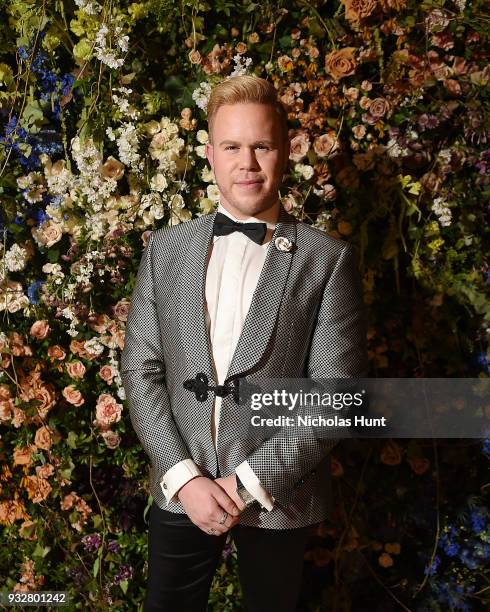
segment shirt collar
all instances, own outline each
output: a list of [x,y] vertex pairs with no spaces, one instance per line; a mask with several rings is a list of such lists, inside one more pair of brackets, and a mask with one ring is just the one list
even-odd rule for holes
[[[220,212],[225,215],[229,217],[233,220],[237,222],[253,222],[266,223],[268,228],[274,230],[276,225],[275,223],[269,220],[266,220],[262,218],[250,216],[245,219],[238,219],[233,216],[220,202],[218,205],[217,212]],[[260,214],[263,215],[263,213]]]

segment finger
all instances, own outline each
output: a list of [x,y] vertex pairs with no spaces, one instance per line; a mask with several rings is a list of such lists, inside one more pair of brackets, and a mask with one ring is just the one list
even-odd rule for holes
[[240,516],[240,510],[233,500],[229,497],[227,493],[217,485],[214,489],[213,487],[212,495],[221,508],[226,511],[231,515],[236,516]]

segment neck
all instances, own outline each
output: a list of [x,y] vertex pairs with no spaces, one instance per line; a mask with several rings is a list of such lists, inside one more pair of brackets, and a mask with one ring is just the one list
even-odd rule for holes
[[234,217],[238,220],[244,220],[250,217],[253,217],[262,221],[274,224],[277,223],[280,207],[279,197],[270,207],[261,211],[251,214],[245,214],[228,203],[220,202],[222,207]]

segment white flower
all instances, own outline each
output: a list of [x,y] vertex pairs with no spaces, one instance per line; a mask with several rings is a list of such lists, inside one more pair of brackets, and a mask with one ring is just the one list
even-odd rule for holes
[[204,143],[203,145],[196,146],[194,150],[198,156],[204,159],[205,157],[206,159],[205,147]]
[[170,199],[169,203],[172,209],[181,209],[185,207],[185,203],[183,197],[179,194],[174,194]]
[[96,2],[92,0],[75,0],[76,5],[80,8],[82,12],[86,13],[88,15],[93,15],[98,13],[102,10],[102,6]]
[[433,200],[432,209],[438,217],[439,224],[443,227],[448,227],[451,223],[452,215],[451,211],[443,197],[438,197]]
[[168,183],[167,180],[163,174],[159,173],[155,174],[150,181],[150,185],[151,189],[157,191],[162,192],[168,187]]
[[297,163],[294,168],[297,173],[303,176],[305,180],[309,180],[313,175],[314,174],[314,170],[312,166],[303,164]]
[[4,260],[7,270],[11,272],[15,272],[20,271],[24,269],[26,265],[27,255],[27,251],[19,245],[15,243],[5,254]]
[[207,82],[201,82],[198,88],[195,89],[192,94],[192,97],[198,107],[205,111],[206,110],[210,94],[212,89],[210,84]]
[[202,171],[201,173],[201,177],[203,181],[207,183],[214,182],[215,180],[214,172],[213,171],[210,167],[206,166]]
[[233,70],[229,76],[227,76],[225,80],[227,80],[232,77],[237,76],[246,75],[250,66],[252,65],[252,59],[247,57],[236,54],[233,59],[235,66]]
[[202,129],[197,131],[196,137],[197,141],[202,144],[206,144],[209,140],[209,136],[207,131]]
[[218,202],[220,198],[220,192],[218,186],[214,184],[212,184],[207,186],[207,197],[214,202]]
[[276,248],[281,251],[286,252],[287,252],[291,251],[293,247],[293,243],[287,238],[282,236],[280,236],[275,239],[274,243]]

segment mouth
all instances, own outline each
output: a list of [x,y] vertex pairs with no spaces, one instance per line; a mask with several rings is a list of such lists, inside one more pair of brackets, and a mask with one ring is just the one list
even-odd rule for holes
[[240,187],[246,189],[252,189],[256,188],[263,183],[261,182],[263,181],[245,181],[241,182],[237,182],[236,184]]

